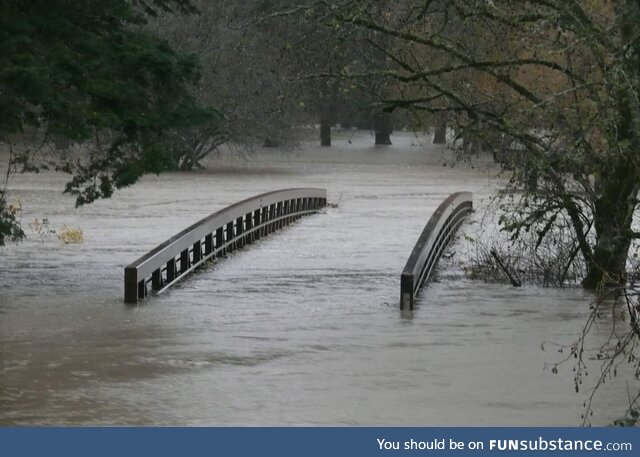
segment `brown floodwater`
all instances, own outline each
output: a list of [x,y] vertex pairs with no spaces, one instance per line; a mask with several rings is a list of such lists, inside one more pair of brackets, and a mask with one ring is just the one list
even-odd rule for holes
[[[449,193],[462,190],[474,191],[475,205],[482,208],[499,185],[486,161],[452,167],[441,165],[448,150],[431,146],[428,138],[407,134],[395,134],[393,147],[375,148],[369,135],[348,133],[336,139],[329,150],[309,144],[287,153],[259,149],[248,161],[235,157],[211,157],[206,170],[146,177],[140,184],[115,194],[113,198],[74,210],[72,199],[60,193],[66,177],[50,173],[12,177],[10,201],[21,201],[27,240],[0,249],[0,425],[57,424],[244,425],[577,425],[599,367],[596,361],[582,391],[575,393],[571,362],[552,374],[548,366],[564,357],[552,343],[571,344],[585,323],[591,297],[580,289],[546,289],[474,282],[464,278],[458,263],[468,248],[463,240],[450,249],[456,254],[443,263],[438,279],[422,292],[415,312],[403,315],[398,308],[400,273],[414,243],[432,212]],[[333,206],[300,221],[199,272],[162,295],[134,307],[123,304],[123,268],[140,255],[197,220],[231,203],[264,192],[286,187],[326,187]],[[594,424],[609,424],[627,409],[627,389],[624,378],[607,383],[595,400]],[[83,229],[83,243],[65,245],[53,234],[29,226],[34,219],[48,218],[50,229],[60,232],[64,226]],[[594,345],[608,337],[608,327],[604,324],[594,333]],[[477,224],[464,228],[468,231],[480,230]]]

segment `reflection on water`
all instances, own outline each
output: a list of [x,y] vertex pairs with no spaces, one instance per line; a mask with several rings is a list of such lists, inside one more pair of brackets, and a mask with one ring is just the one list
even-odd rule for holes
[[[123,424],[272,425],[276,424],[467,425],[578,425],[586,393],[574,393],[571,365],[562,366],[556,376],[543,368],[559,359],[554,349],[541,351],[542,341],[571,343],[587,317],[589,296],[579,290],[546,290],[470,282],[460,275],[454,259],[443,264],[444,273],[422,293],[416,311],[403,314],[398,310],[399,274],[417,237],[433,210],[452,191],[471,190],[478,207],[496,188],[486,167],[441,167],[444,150],[425,145],[410,135],[397,135],[391,148],[373,148],[368,137],[357,137],[329,149],[311,146],[290,156],[260,151],[249,161],[215,158],[209,170],[152,177],[108,200],[74,211],[71,199],[58,194],[65,177],[47,174],[14,178],[12,198],[22,200],[25,222],[47,216],[54,227],[82,227],[86,239],[82,245],[63,245],[53,236],[42,241],[34,234],[24,243],[3,248],[0,270],[0,424]],[[340,205],[301,220],[198,273],[165,294],[134,308],[122,304],[124,266],[158,243],[219,208],[261,192],[296,186],[327,187],[330,201]],[[610,424],[626,407],[626,388],[611,383],[596,406],[595,424]]]

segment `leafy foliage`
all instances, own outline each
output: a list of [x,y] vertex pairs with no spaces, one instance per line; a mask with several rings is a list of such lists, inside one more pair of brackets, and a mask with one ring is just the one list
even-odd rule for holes
[[5,193],[4,191],[0,191],[0,245],[3,245],[7,241],[14,241],[22,238],[24,235],[19,223],[19,209],[14,206],[7,203]]
[[[39,131],[43,136],[40,148],[15,155],[14,161],[22,171],[33,171],[51,167],[74,175],[64,190],[77,196],[77,206],[112,195],[113,190],[133,184],[145,173],[157,173],[174,165],[165,140],[177,129],[217,123],[220,117],[216,110],[200,105],[192,94],[192,87],[199,77],[199,66],[195,56],[175,52],[166,41],[157,37],[145,28],[146,15],[168,10],[190,12],[194,9],[188,1],[66,0],[11,0],[0,3],[0,138],[10,140],[13,133]],[[57,143],[62,137],[70,147],[65,149],[42,147]]]

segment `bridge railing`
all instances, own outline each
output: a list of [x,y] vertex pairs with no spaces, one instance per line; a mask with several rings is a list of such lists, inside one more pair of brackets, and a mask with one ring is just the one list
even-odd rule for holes
[[136,303],[151,292],[160,293],[206,262],[242,247],[296,220],[302,216],[316,212],[326,204],[326,189],[310,188],[296,188],[275,191],[263,194],[241,201],[212,214],[187,228],[156,247],[125,268],[124,275],[125,303]]
[[408,259],[401,276],[401,286],[400,309],[413,309],[415,297],[424,283],[428,280],[433,269],[464,219],[473,209],[471,192],[459,192],[450,195],[436,210],[425,227]]

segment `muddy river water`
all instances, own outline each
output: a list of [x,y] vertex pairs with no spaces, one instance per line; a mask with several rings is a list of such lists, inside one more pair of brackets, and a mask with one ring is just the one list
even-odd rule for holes
[[[343,134],[329,150],[310,143],[287,153],[260,149],[246,161],[237,157],[212,157],[203,171],[154,175],[106,200],[75,210],[71,198],[60,193],[66,177],[50,173],[12,177],[10,200],[21,202],[27,240],[0,249],[0,424],[301,425],[578,425],[588,391],[574,392],[572,364],[562,365],[556,375],[547,366],[564,357],[550,343],[572,343],[587,317],[590,295],[578,289],[547,289],[475,282],[465,278],[457,264],[466,249],[463,239],[455,245],[452,260],[444,260],[438,280],[422,292],[415,312],[403,315],[398,309],[400,273],[417,237],[435,208],[451,191],[472,190],[477,208],[483,205],[499,185],[492,170],[480,162],[473,166],[442,166],[447,150],[430,146],[430,139],[406,133],[393,136],[394,146],[376,149],[369,134]],[[133,307],[123,304],[123,267],[186,226],[227,205],[262,192],[289,187],[325,187],[334,206],[299,221],[201,271],[160,296]],[[627,388],[623,381],[608,383],[596,399],[594,424],[608,424],[627,409]],[[48,218],[50,230],[82,228],[84,242],[65,245],[53,234],[29,225],[35,219]]]

